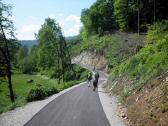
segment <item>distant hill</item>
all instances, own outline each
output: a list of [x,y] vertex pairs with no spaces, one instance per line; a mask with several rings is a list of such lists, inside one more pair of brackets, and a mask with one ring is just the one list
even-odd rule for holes
[[[20,40],[19,43],[20,41],[21,45],[23,45],[27,46],[29,50],[31,49],[33,45],[38,45],[38,41],[36,40]],[[78,37],[76,36],[69,36],[71,37],[67,37],[65,38],[67,42],[69,42],[77,40]]]
[[29,50],[31,49],[33,45],[37,45],[38,43],[38,41],[36,40],[20,40],[19,43],[20,41],[21,45],[23,45],[27,46]]

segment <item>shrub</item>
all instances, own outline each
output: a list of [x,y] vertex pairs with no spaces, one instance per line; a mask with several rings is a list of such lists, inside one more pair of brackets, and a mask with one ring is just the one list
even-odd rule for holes
[[141,45],[137,45],[136,48],[136,53],[137,53],[144,47]]
[[49,87],[44,87],[40,85],[37,85],[37,87],[30,90],[28,95],[26,99],[28,102],[39,100],[41,100],[45,98],[46,97],[50,96],[59,92],[58,88],[57,90],[57,87],[52,86],[52,87],[47,86]]
[[40,100],[44,99],[47,95],[47,94],[44,88],[43,87],[39,87],[37,88],[31,89],[26,99],[28,102],[39,100]]
[[81,66],[75,64],[72,66],[74,71],[67,71],[65,74],[64,78],[66,82],[71,81],[77,80],[75,81],[83,80],[87,78],[87,73],[90,72],[86,69],[81,67]]
[[46,91],[47,96],[50,96],[59,92],[57,88],[55,87],[50,87],[45,89]]

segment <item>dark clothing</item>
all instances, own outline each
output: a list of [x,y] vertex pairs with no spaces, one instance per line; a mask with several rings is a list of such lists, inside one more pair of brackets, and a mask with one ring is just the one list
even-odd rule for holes
[[98,87],[98,83],[99,75],[98,71],[95,75],[95,78],[93,82],[94,90]]
[[92,75],[90,75],[92,74],[88,75],[88,80],[92,80]]
[[99,78],[99,73],[96,73],[95,76],[95,80],[98,80]]
[[97,88],[98,80],[95,79],[93,82],[94,89],[95,88]]

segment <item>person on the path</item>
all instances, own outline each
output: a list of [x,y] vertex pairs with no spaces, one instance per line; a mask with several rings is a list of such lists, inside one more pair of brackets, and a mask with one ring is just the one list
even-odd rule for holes
[[92,86],[91,85],[92,75],[90,71],[87,78],[88,87]]
[[93,87],[94,87],[93,90],[94,91],[97,89],[98,85],[99,73],[97,71],[94,76]]
[[95,72],[96,68],[95,70],[95,65],[93,68],[93,72]]

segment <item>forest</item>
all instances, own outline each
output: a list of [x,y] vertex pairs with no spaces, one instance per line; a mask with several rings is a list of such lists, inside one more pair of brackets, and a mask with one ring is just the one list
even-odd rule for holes
[[131,32],[140,32],[142,33],[147,31],[147,27],[158,21],[160,21],[168,18],[167,12],[167,8],[168,4],[165,0],[156,1],[158,0],[97,0],[90,8],[86,8],[82,10],[81,15],[81,20],[83,24],[83,28],[81,29],[81,33],[83,37],[96,34],[102,35],[108,33],[110,33],[117,30]]

